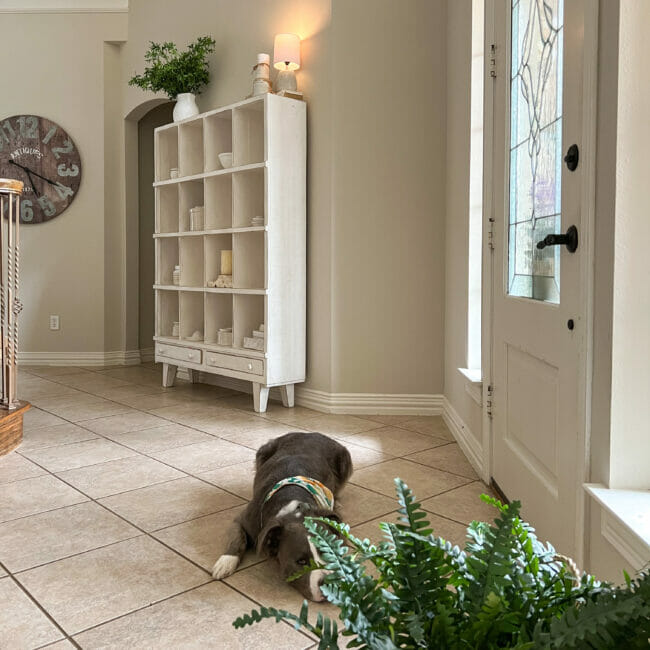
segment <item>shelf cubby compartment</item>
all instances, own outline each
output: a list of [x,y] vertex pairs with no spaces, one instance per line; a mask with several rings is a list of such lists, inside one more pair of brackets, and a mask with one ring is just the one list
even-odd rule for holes
[[179,291],[156,290],[157,312],[158,316],[156,324],[156,336],[172,338],[173,323],[179,321]]
[[179,200],[178,205],[179,227],[179,231],[185,232],[190,230],[190,208],[204,205],[203,180],[196,180],[183,182],[179,183]]
[[205,293],[205,343],[214,345],[218,345],[217,335],[218,329],[233,328],[233,294]]
[[251,226],[251,218],[258,216],[265,216],[265,171],[263,167],[234,173],[232,180],[233,204],[233,226],[239,228]]
[[219,160],[218,154],[232,152],[232,112],[230,109],[209,115],[204,119],[205,161],[205,171],[207,172],[224,169]]
[[265,276],[265,231],[260,231],[233,233],[233,287],[239,289],[266,289]]
[[205,229],[209,230],[229,228],[232,226],[232,182],[231,175],[221,175],[205,178],[204,194],[205,200]]
[[264,112],[264,101],[256,101],[234,108],[233,113],[233,166],[241,166],[265,161]]
[[155,223],[156,232],[160,233],[177,232],[179,227],[179,200],[178,187],[175,183],[171,185],[162,186],[155,188],[157,205],[156,214],[156,225]]
[[261,324],[265,323],[265,296],[245,294],[235,294],[233,297],[233,345],[238,348],[243,348],[243,341],[244,337],[252,337],[253,330],[257,330]]
[[[204,246],[205,286],[207,286],[207,282],[216,280],[221,273],[221,250],[233,250],[233,244],[232,235],[228,234],[222,234],[220,235],[206,235],[204,238]],[[235,263],[233,251],[233,271]]]
[[179,264],[179,243],[177,237],[165,237],[163,238],[156,238],[156,284],[161,285],[173,285],[173,275],[174,267]]
[[155,180],[160,181],[168,180],[171,178],[170,173],[171,168],[178,168],[179,164],[178,149],[178,128],[174,126],[157,132],[155,138],[156,162],[155,167],[156,171]]
[[203,148],[203,120],[198,119],[187,123],[179,125],[179,136],[178,140],[179,152],[179,176],[184,177],[202,173],[204,171]]
[[188,236],[180,238],[179,248],[180,278],[180,285],[184,287],[203,287],[203,242],[201,236]]
[[202,335],[204,331],[204,296],[202,292],[197,291],[193,292],[185,291],[180,291],[180,336],[184,341],[190,337],[198,330]]

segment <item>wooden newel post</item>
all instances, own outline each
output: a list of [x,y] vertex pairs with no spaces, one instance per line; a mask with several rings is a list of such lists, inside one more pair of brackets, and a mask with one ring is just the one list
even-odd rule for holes
[[0,331],[2,366],[2,373],[0,389],[0,455],[4,455],[20,444],[22,437],[22,427],[23,414],[29,407],[28,403],[19,401],[17,397],[17,361],[18,331],[17,318],[23,306],[18,297],[19,277],[19,246],[20,200],[23,188],[23,182],[11,179],[0,179],[0,250],[1,254],[0,273]]

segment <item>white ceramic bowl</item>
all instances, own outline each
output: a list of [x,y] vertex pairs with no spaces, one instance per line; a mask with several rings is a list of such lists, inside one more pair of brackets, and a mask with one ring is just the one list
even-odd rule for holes
[[223,168],[230,168],[232,165],[232,152],[224,152],[226,153],[222,153],[218,154],[218,157],[221,164]]

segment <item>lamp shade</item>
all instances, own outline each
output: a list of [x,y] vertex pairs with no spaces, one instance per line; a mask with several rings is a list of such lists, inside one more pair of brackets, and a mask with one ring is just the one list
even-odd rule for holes
[[288,70],[292,71],[300,68],[300,39],[297,34],[276,34],[274,42],[274,67],[279,70]]

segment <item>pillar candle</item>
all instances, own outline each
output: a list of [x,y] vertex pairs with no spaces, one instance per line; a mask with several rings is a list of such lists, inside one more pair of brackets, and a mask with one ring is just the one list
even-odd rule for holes
[[232,275],[232,250],[221,250],[221,275]]

